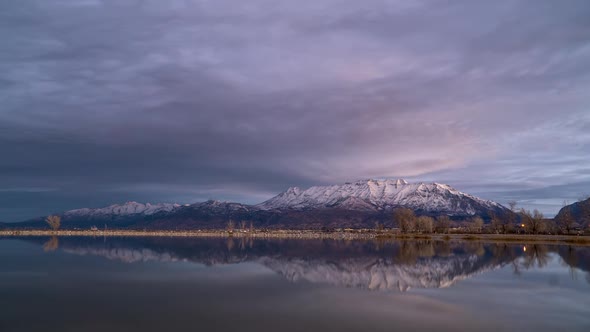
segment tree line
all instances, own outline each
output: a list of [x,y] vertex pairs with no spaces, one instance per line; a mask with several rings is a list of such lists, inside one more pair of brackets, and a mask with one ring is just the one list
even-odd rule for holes
[[[509,202],[510,213],[500,216],[492,213],[490,216],[490,223],[486,224],[482,218],[477,216],[461,221],[453,221],[446,215],[436,217],[426,216],[417,216],[412,209],[404,208],[395,209],[393,215],[394,226],[398,228],[401,233],[408,234],[412,233],[427,234],[433,233],[446,234],[452,231],[463,233],[529,234],[571,234],[582,229],[567,209],[557,217],[553,219],[546,218],[541,212],[536,209],[532,211],[523,208],[517,209],[515,202]],[[376,231],[383,231],[384,225],[378,223],[376,226]]]

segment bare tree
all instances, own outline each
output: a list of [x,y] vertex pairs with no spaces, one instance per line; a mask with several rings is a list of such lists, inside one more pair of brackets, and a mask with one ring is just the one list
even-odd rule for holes
[[481,233],[483,228],[484,222],[482,218],[478,216],[476,216],[472,218],[469,226],[470,231],[474,233]]
[[499,217],[495,213],[491,213],[491,226],[493,230],[497,233],[505,233],[503,222],[503,219]]
[[518,212],[517,207],[517,202],[515,201],[509,201],[508,203],[510,211],[507,215],[505,219],[501,219],[503,227],[502,226],[503,232],[503,233],[507,233],[513,230],[514,227],[517,222],[517,216]]
[[410,233],[415,230],[416,222],[416,217],[414,213],[411,209],[403,208],[399,208],[394,211],[394,222],[396,222],[402,233]]
[[230,233],[234,231],[235,225],[233,221],[233,220],[230,219],[227,224],[227,231],[230,232]]
[[536,209],[533,212],[533,218],[535,225],[535,229],[537,233],[546,231],[547,226],[543,213],[542,213]]
[[242,231],[246,231],[247,226],[247,222],[244,220],[242,220],[241,223],[241,229]]
[[433,232],[434,224],[434,220],[432,217],[426,216],[419,216],[416,222],[416,228],[419,232],[424,233],[431,233]]
[[384,229],[384,225],[378,221],[376,221],[375,224],[375,231],[378,232],[382,232]]
[[557,224],[562,232],[569,235],[574,226],[575,221],[571,213],[570,207],[568,207],[568,203],[564,200],[563,205],[562,213],[556,217],[556,220]]
[[252,221],[251,220],[249,228],[249,232],[252,233],[254,232],[254,226]]
[[523,223],[525,228],[525,232],[535,234],[545,231],[545,226],[544,218],[543,214],[536,209],[531,213],[530,211],[523,208],[520,213],[522,217]]
[[49,225],[51,229],[55,231],[59,229],[61,225],[61,217],[56,215],[51,215],[53,216],[48,216],[45,220],[48,225]]
[[450,218],[448,216],[444,215],[442,216],[437,217],[435,225],[436,226],[435,228],[437,233],[448,233],[450,228],[451,222]]
[[[516,215],[513,211],[508,214],[503,214],[499,215],[495,213],[491,212],[490,214],[491,220],[491,226],[493,230],[497,233],[505,234],[511,232],[513,228],[516,221]],[[510,203],[515,203],[514,201]]]
[[515,213],[516,213],[517,202],[515,201],[509,201],[508,203],[510,210],[511,211]]

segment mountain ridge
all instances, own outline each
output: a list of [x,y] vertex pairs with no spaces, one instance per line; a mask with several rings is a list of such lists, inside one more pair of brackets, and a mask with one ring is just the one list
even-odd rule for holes
[[555,217],[555,221],[565,217],[567,213],[574,221],[580,225],[587,227],[590,223],[590,198],[576,202],[565,206],[561,208]]
[[314,186],[304,191],[297,187],[291,187],[286,191],[256,206],[264,210],[283,209],[305,210],[305,209],[338,207],[348,209],[388,210],[398,207],[404,207],[423,212],[435,212],[439,214],[458,215],[474,215],[484,209],[499,210],[503,208],[500,204],[464,193],[448,185],[434,182],[430,183],[421,182],[412,184],[402,179],[391,180],[393,179],[379,180],[370,179],[357,181],[353,183],[349,182],[342,185],[320,186]]
[[[477,215],[487,219],[493,214],[500,215],[508,210],[498,203],[482,199],[459,191],[449,185],[437,183],[410,183],[402,179],[393,179],[379,180],[369,179],[337,185],[325,186],[314,186],[304,190],[297,187],[292,187],[270,199],[256,205],[214,200],[181,205],[169,203],[145,204],[132,201],[100,208],[85,208],[66,211],[58,214],[62,217],[62,228],[85,228],[98,225],[121,228],[174,229],[200,229],[225,228],[229,220],[252,223],[255,227],[270,228],[356,228],[374,227],[375,222],[392,223],[391,211],[399,207],[410,208],[420,215],[445,215],[461,220]],[[20,227],[38,227],[44,221],[42,217],[19,223]]]

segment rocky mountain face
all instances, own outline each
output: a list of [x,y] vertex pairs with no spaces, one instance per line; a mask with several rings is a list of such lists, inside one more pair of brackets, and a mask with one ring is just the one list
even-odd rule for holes
[[576,223],[585,228],[590,226],[590,198],[577,202],[563,207],[558,213],[555,218],[557,220],[564,217],[567,212],[573,218]]
[[[88,228],[92,226],[114,228],[155,229],[224,229],[231,219],[237,227],[243,222],[258,228],[312,229],[329,228],[360,228],[373,227],[376,221],[386,225],[392,225],[392,212],[395,208],[404,207],[409,208],[422,215],[446,215],[459,219],[478,215],[487,220],[491,214],[502,215],[509,211],[499,204],[463,193],[445,184],[433,183],[419,183],[411,184],[403,180],[369,180],[332,186],[314,187],[304,190],[292,188],[258,205],[249,205],[211,200],[204,202],[183,205],[163,203],[157,204],[129,202],[96,209],[86,208],[62,212],[62,228]],[[44,227],[44,217],[12,225],[21,228],[33,228]]]
[[391,210],[397,207],[409,208],[419,213],[445,214],[452,216],[469,216],[489,213],[489,211],[502,212],[506,209],[497,203],[475,197],[459,191],[445,184],[433,183],[419,183],[411,184],[401,179],[395,180],[367,180],[341,185],[312,187],[306,190],[294,187],[265,202],[256,206],[264,210],[281,209],[303,210],[327,208],[338,208],[348,210],[372,211]]

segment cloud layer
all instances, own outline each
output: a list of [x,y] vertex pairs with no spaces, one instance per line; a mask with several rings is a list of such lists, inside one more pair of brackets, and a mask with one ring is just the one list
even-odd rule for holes
[[413,180],[437,180],[503,203],[511,198],[554,215],[563,200],[573,201],[590,191],[590,4],[586,0],[454,1],[376,1],[328,0],[300,2],[277,0],[228,1],[10,0],[0,2],[0,106],[0,220],[15,220],[82,205],[96,206],[126,200],[193,202],[211,197],[256,203],[292,185],[327,184],[372,177],[407,177]]

